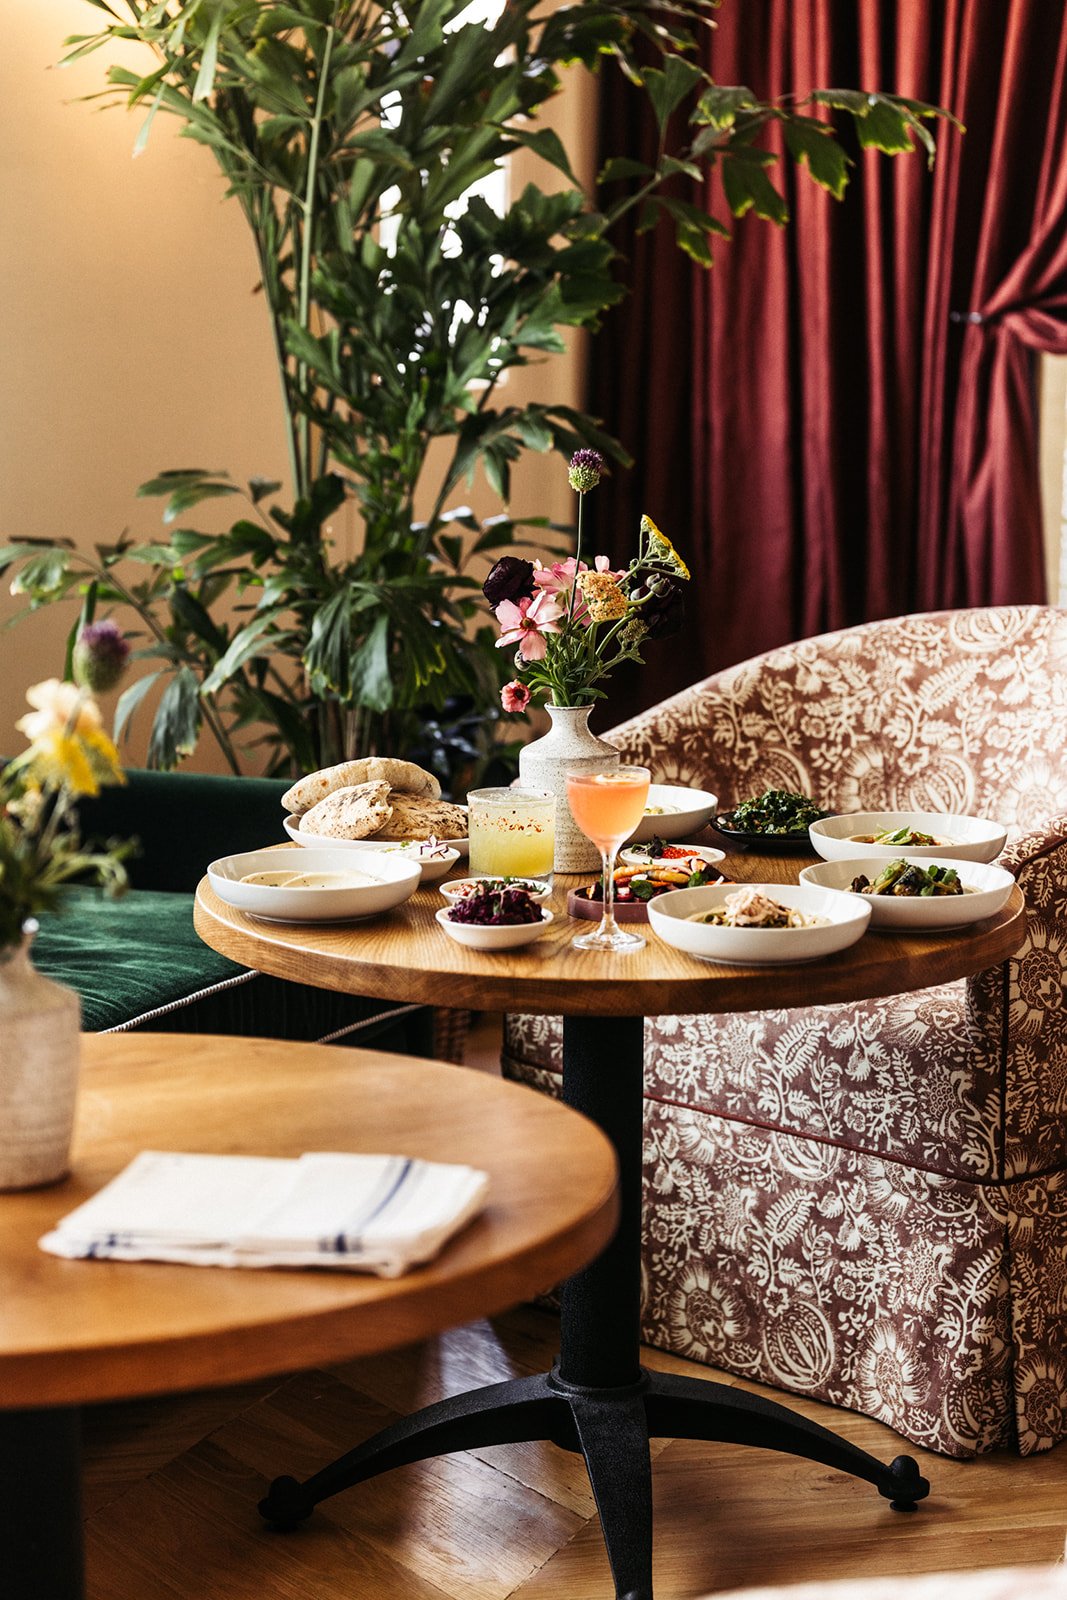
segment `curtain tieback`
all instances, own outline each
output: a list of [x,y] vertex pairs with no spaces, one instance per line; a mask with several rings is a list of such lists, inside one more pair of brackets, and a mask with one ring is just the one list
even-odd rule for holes
[[949,310],[949,322],[958,324],[963,323],[977,325],[982,325],[995,319],[978,311],[967,311]]

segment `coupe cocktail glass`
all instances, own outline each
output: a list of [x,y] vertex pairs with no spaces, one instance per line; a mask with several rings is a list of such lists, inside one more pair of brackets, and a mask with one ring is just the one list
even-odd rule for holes
[[599,926],[592,932],[576,937],[572,942],[576,948],[609,951],[628,951],[644,946],[645,940],[639,935],[619,928],[613,915],[615,858],[620,846],[641,821],[648,798],[650,775],[648,768],[631,766],[600,773],[577,772],[567,774],[567,797],[575,824],[600,850],[602,861],[604,907]]

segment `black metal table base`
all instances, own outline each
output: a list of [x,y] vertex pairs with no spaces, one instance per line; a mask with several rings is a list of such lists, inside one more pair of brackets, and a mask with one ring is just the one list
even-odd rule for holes
[[705,1379],[646,1372],[640,1365],[640,1250],[643,1107],[643,1020],[639,1018],[567,1018],[564,1027],[564,1100],[597,1122],[611,1140],[619,1158],[621,1213],[618,1231],[601,1256],[563,1285],[560,1358],[550,1373],[508,1381],[445,1399],[393,1424],[302,1483],[288,1476],[275,1480],[259,1511],[278,1529],[295,1528],[322,1500],[387,1470],[446,1453],[520,1441],[545,1440],[584,1456],[599,1513],[618,1600],[653,1600],[650,1437],[668,1437],[748,1445],[803,1457],[868,1481],[898,1510],[912,1510],[930,1490],[914,1459],[903,1455],[887,1465],[776,1402]]

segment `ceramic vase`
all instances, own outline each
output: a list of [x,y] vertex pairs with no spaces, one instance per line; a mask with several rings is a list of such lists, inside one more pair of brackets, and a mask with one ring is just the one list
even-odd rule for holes
[[588,726],[591,707],[568,707],[549,704],[545,707],[551,723],[549,733],[521,748],[519,760],[520,780],[523,786],[550,791],[556,798],[554,867],[559,873],[584,871],[601,866],[598,848],[574,825],[566,796],[566,775],[568,771],[602,772],[614,769],[621,761],[617,748],[591,731]]
[[16,1190],[55,1182],[68,1172],[78,1078],[80,1038],[80,1001],[74,992],[35,971],[29,955],[37,924],[29,923],[20,944],[0,951],[0,1190]]

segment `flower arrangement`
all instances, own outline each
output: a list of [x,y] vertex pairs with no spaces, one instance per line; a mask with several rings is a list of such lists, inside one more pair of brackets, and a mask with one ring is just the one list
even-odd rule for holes
[[83,627],[73,652],[76,683],[50,679],[30,687],[26,697],[31,709],[16,725],[29,741],[28,748],[0,771],[0,955],[20,944],[25,924],[39,912],[58,908],[61,887],[72,879],[97,883],[112,897],[126,890],[125,860],[133,844],[110,841],[102,848],[87,848],[81,843],[74,806],[78,797],[96,795],[102,786],[124,782],[116,748],[103,729],[101,714],[91,687],[111,687],[124,667],[129,648],[115,624],[104,622]]
[[605,695],[600,685],[623,660],[642,660],[640,649],[646,640],[670,637],[681,629],[684,617],[684,584],[691,574],[669,540],[647,515],[641,518],[639,552],[624,571],[612,570],[608,557],[596,555],[591,566],[582,559],[584,497],[599,484],[605,470],[603,457],[594,449],[578,449],[570,459],[567,478],[578,496],[576,556],[546,566],[513,556],[502,557],[491,569],[482,587],[502,632],[496,647],[515,646],[516,678],[504,685],[500,697],[505,712],[517,715],[526,709],[535,693],[545,691],[548,703],[558,706],[586,706]]

